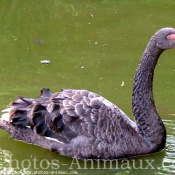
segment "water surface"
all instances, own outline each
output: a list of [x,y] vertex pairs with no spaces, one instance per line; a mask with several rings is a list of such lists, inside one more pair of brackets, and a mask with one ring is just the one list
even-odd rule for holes
[[[102,95],[114,103],[133,119],[131,108],[131,99],[133,78],[137,65],[149,39],[159,28],[170,26],[175,27],[174,20],[174,8],[175,2],[171,0],[166,1],[160,0],[150,1],[146,1],[141,0],[134,2],[120,0],[116,1],[100,0],[75,1],[67,0],[39,0],[33,1],[25,0],[21,1],[5,0],[1,0],[0,9],[0,24],[1,28],[0,37],[0,62],[1,66],[0,73],[0,108],[3,109],[13,100],[20,95],[31,97],[38,97],[40,93],[40,89],[44,87],[49,87],[51,91],[58,91],[62,88],[69,88],[86,89]],[[46,171],[42,173],[58,170],[52,174],[62,174],[66,171],[73,174],[109,174],[113,175],[124,174],[171,174],[175,173],[175,161],[174,157],[175,153],[174,140],[175,116],[170,114],[175,114],[175,110],[174,106],[175,100],[175,83],[174,79],[175,75],[175,65],[174,63],[175,53],[174,49],[166,52],[162,55],[155,72],[154,93],[157,109],[167,128],[167,145],[165,150],[157,154],[120,161],[108,162],[90,162],[78,161],[60,155],[38,147],[10,139],[8,134],[0,130],[0,170],[6,173],[10,173],[14,174],[21,171],[25,174],[38,173],[35,171]],[[50,60],[50,64],[44,65],[39,62],[42,60]],[[124,86],[120,85],[124,82]]]

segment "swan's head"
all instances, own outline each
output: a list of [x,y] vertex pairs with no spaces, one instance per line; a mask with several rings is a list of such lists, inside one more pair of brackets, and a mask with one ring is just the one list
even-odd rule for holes
[[156,43],[157,47],[164,50],[168,49],[175,48],[175,29],[173,28],[172,28],[166,27],[168,28],[163,28],[157,31],[153,37]]

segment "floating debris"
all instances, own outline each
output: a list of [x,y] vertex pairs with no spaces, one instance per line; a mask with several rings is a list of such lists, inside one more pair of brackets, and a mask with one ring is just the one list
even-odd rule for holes
[[50,64],[51,61],[49,60],[41,60],[40,62],[43,64]]
[[90,13],[91,17],[94,17],[94,15]]
[[124,82],[123,80],[121,86],[124,86]]
[[84,67],[85,66],[81,66],[82,70]]
[[103,46],[107,46],[109,44],[104,43],[106,44],[101,45]]
[[44,42],[38,38],[34,38],[35,41],[40,44],[44,44]]

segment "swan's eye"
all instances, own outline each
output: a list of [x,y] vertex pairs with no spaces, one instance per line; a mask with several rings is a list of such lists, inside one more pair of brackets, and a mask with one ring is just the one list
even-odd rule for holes
[[167,36],[167,39],[170,39],[175,40],[175,34],[171,34]]

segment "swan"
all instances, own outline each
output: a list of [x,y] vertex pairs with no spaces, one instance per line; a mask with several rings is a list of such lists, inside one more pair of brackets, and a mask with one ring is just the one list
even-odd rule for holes
[[152,91],[154,70],[159,57],[162,53],[164,51],[175,47],[175,29],[168,27],[159,30],[152,36],[143,54],[135,74],[132,98],[132,110],[134,115],[135,121],[133,121],[120,109],[117,106],[101,96],[95,93],[86,90],[66,89],[62,89],[61,91],[52,94],[50,90],[46,88],[42,89],[39,98],[35,99],[27,98],[20,96],[15,101],[10,104],[9,108],[5,110],[0,120],[0,128],[5,130],[10,133],[12,138],[16,139],[37,145],[59,153],[66,156],[82,159],[118,159],[134,157],[158,152],[164,149],[166,144],[166,130],[164,125],[158,114],[155,105]]

